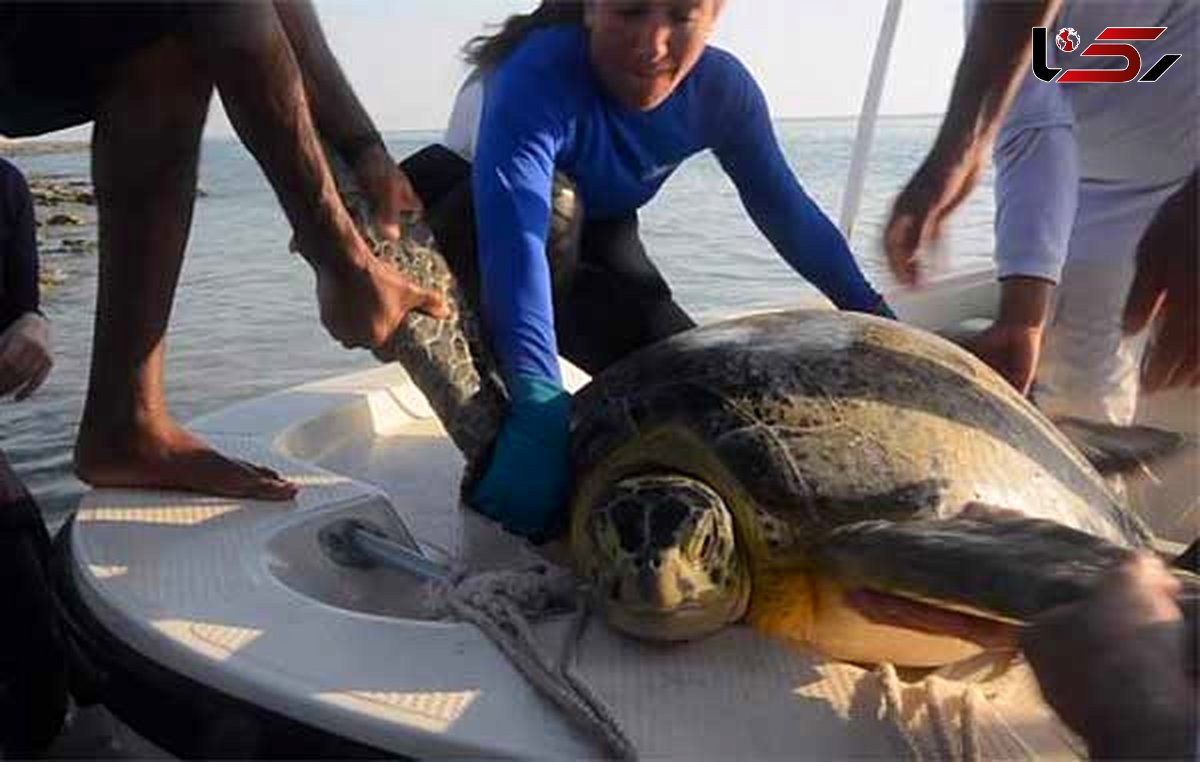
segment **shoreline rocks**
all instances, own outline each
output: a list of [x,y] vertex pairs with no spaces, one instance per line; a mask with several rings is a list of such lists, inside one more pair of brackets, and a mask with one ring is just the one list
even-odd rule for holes
[[90,144],[86,141],[75,141],[28,139],[10,139],[0,138],[0,157],[36,156],[42,155],[85,152],[90,150]]
[[36,207],[57,207],[68,204],[78,204],[88,206],[95,206],[95,197],[89,182],[76,179],[60,179],[52,177],[35,175],[28,178],[29,188]]
[[85,224],[85,220],[78,215],[65,213],[58,213],[51,216],[44,223],[38,220],[38,226],[79,226]]
[[79,178],[30,174],[27,178],[34,204],[40,258],[39,281],[43,298],[72,277],[72,272],[82,265],[71,262],[73,258],[94,253],[98,247],[95,199],[90,182]]

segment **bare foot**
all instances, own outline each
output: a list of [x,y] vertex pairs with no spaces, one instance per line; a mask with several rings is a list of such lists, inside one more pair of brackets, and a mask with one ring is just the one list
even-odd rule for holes
[[95,487],[157,488],[190,491],[220,496],[269,500],[290,500],[296,495],[298,487],[270,469],[223,456],[198,438],[168,419],[155,425],[124,432],[99,431],[83,423],[75,449],[75,471],[81,480]]

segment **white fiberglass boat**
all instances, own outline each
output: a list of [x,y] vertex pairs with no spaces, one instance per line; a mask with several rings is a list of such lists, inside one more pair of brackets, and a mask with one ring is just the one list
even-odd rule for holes
[[[225,452],[271,466],[303,487],[295,502],[242,501],[165,492],[98,490],[88,494],[59,540],[59,581],[66,612],[94,674],[95,697],[142,735],[174,754],[192,757],[312,757],[595,758],[613,753],[575,712],[549,700],[475,624],[438,617],[438,587],[395,568],[357,568],[338,562],[323,531],[349,518],[367,522],[421,554],[452,561],[469,572],[542,564],[535,552],[457,505],[462,461],[423,397],[397,365],[301,386],[232,407],[192,423],[192,428]],[[1087,751],[1045,707],[1028,667],[986,659],[900,680],[894,670],[866,671],[734,626],[704,641],[667,647],[632,641],[595,622],[580,630],[576,616],[539,618],[531,630],[541,652],[551,654],[568,644],[567,670],[598,700],[604,725],[645,759],[841,759],[849,757],[1082,758]],[[983,272],[950,278],[922,291],[888,296],[904,321],[950,335],[991,320],[998,296],[993,273]],[[866,172],[868,146],[902,2],[889,0],[872,70],[842,214],[843,232],[852,225]],[[1182,539],[1196,535],[1197,473],[1193,465],[1158,477],[1193,506],[1178,527],[1165,517],[1150,522]],[[1195,432],[1196,394],[1165,397],[1149,423]],[[583,375],[568,368],[568,383],[583,384]]]
[[[179,755],[258,757],[360,756],[581,758],[603,756],[609,751],[540,692],[475,625],[434,617],[430,585],[400,570],[340,566],[323,548],[319,532],[341,518],[367,519],[394,538],[413,538],[429,557],[450,556],[468,570],[527,567],[542,560],[534,551],[458,507],[461,460],[423,398],[399,367],[391,366],[290,389],[244,403],[193,422],[194,428],[223,450],[273,467],[303,486],[295,502],[267,503],[162,492],[97,490],[88,494],[60,538],[60,581],[71,618],[97,673],[98,699],[148,739]],[[573,637],[573,672],[592,690],[642,758],[717,759],[980,754],[988,758],[1079,757],[1084,750],[1043,705],[1028,670],[1019,664],[980,682],[968,664],[903,683],[891,673],[865,671],[736,627],[697,643],[666,647],[634,642],[596,621],[578,633],[569,615],[542,619],[532,628],[543,651],[554,654]],[[943,332],[989,316],[996,299],[990,272],[949,279],[926,291],[893,297],[904,320]]]

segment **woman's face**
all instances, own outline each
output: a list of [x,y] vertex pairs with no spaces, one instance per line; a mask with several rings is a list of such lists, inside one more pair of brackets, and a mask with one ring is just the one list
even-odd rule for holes
[[720,10],[723,0],[587,0],[586,22],[589,31],[591,63],[608,93],[626,107],[646,111],[655,108],[670,96],[695,65],[701,56]]

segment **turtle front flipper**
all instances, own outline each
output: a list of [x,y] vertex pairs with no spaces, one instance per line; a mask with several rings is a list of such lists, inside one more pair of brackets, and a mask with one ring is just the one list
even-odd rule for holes
[[[399,169],[410,178],[425,207],[420,213],[405,214],[399,240],[388,240],[377,227],[371,202],[349,165],[328,145],[326,155],[344,205],[374,256],[400,272],[413,285],[444,294],[452,315],[442,320],[411,310],[391,338],[372,351],[381,362],[399,362],[427,401],[466,461],[461,492],[468,496],[489,462],[492,445],[501,428],[508,409],[509,398],[480,315],[479,278],[475,260],[475,236],[470,203],[469,165],[448,150],[434,145],[403,160]],[[558,290],[574,273],[583,221],[582,201],[570,179],[556,172],[551,193],[548,262]]]
[[[900,522],[870,521],[848,525],[832,531],[816,551],[819,562],[846,589],[862,588],[986,618],[1025,624],[1049,609],[1081,600],[1092,594],[1108,573],[1131,557],[1132,550],[1054,522],[1001,513],[970,513],[946,519],[924,519]],[[1181,571],[1186,587],[1197,588],[1197,577]]]

